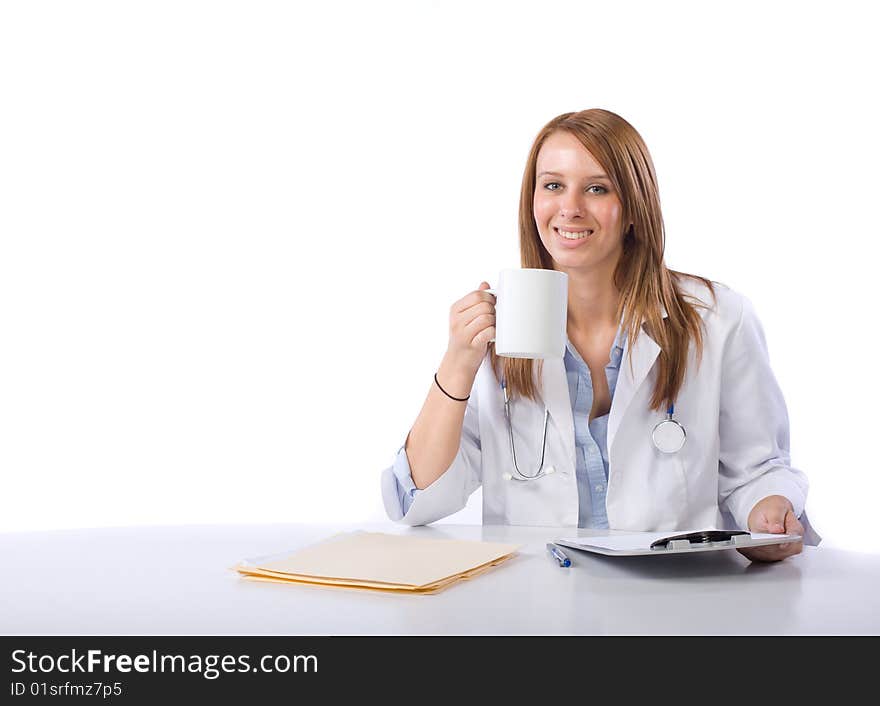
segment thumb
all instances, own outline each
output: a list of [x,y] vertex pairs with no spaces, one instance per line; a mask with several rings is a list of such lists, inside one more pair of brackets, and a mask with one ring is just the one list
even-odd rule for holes
[[482,290],[489,289],[490,285],[486,282],[484,281],[479,285],[478,290]]
[[772,533],[785,533],[785,519],[788,508],[781,504],[776,504],[767,509],[765,515],[767,526],[767,532]]
[[791,534],[795,534],[803,536],[804,532],[804,528],[792,509],[789,509],[786,514],[785,519],[785,532]]

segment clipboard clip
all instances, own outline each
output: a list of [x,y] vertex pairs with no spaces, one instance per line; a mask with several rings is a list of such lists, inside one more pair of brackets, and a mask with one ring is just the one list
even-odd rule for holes
[[739,535],[749,535],[748,532],[737,530],[711,530],[707,531],[699,531],[661,538],[651,543],[650,549],[665,549],[671,543],[673,548],[681,547],[685,546],[685,541],[689,545],[728,541]]

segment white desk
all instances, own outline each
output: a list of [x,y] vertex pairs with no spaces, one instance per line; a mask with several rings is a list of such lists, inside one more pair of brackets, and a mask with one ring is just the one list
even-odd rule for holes
[[[572,532],[548,528],[443,525],[410,529],[390,524],[354,527],[291,525],[145,527],[0,534],[0,634],[9,635],[378,635],[807,634],[880,634],[880,556],[809,547],[801,555],[773,565],[753,565],[733,550],[688,556],[608,558],[569,550],[574,567],[560,569],[545,551],[545,542]],[[525,545],[515,558],[487,573],[434,595],[409,596],[330,588],[251,582],[228,569],[241,558],[272,554],[310,544],[340,531],[358,528],[386,532],[411,532],[424,536],[511,542]]]

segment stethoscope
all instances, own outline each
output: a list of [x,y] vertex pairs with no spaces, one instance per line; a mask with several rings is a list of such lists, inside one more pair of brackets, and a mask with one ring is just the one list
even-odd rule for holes
[[[501,383],[504,400],[504,409],[508,431],[511,454],[513,462],[513,473],[504,473],[502,477],[506,480],[527,481],[535,480],[556,472],[552,466],[544,470],[544,461],[546,449],[547,430],[549,411],[545,405],[542,438],[542,445],[541,458],[537,469],[532,475],[526,475],[518,468],[506,381],[503,377]],[[667,417],[655,425],[652,431],[652,440],[654,445],[661,453],[670,454],[677,453],[684,445],[686,438],[686,431],[682,424],[673,419],[675,403],[671,403],[667,411]]]

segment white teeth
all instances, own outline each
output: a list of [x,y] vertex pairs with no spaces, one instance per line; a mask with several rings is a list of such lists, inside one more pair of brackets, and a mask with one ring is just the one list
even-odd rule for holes
[[592,231],[588,230],[577,232],[568,232],[557,230],[565,239],[575,240],[582,239],[586,237],[592,233]]

